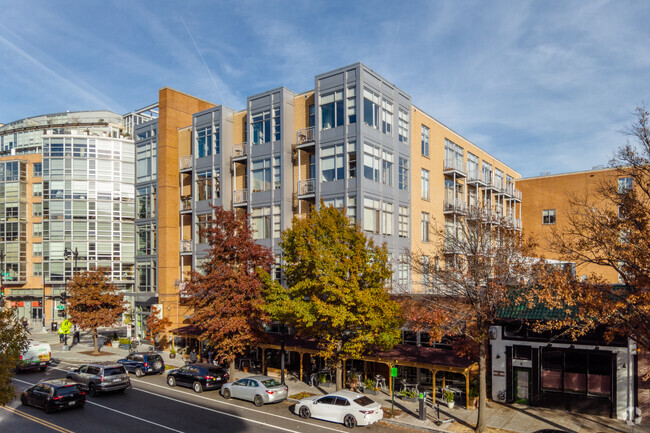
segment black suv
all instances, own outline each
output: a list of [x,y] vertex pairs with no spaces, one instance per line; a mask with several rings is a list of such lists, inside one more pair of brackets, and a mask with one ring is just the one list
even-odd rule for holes
[[168,371],[167,383],[170,387],[176,385],[190,387],[198,394],[204,390],[217,389],[221,388],[223,384],[227,383],[229,375],[225,369],[206,363],[195,363],[186,365],[178,369]]
[[165,370],[165,365],[161,355],[154,353],[140,353],[136,352],[130,354],[125,358],[117,361],[118,363],[123,365],[125,369],[129,372],[135,373],[136,377],[141,377],[147,374],[162,374]]
[[21,395],[21,401],[22,405],[31,405],[43,408],[47,412],[68,408],[77,407],[84,407],[86,400],[85,393],[77,383],[68,379],[62,378],[43,381],[25,390]]
[[98,392],[117,391],[122,392],[131,386],[128,374],[125,369],[121,364],[110,362],[99,362],[97,363],[83,365],[78,368],[69,371],[66,377],[73,380],[78,383],[84,388],[88,389],[90,395],[95,396]]

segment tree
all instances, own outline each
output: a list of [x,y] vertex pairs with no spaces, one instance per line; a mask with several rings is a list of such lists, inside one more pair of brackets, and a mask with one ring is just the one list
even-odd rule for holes
[[650,350],[650,115],[644,107],[638,107],[635,112],[635,121],[625,132],[631,140],[617,150],[609,165],[616,169],[616,176],[602,182],[592,196],[571,195],[567,229],[561,232],[555,231],[549,241],[551,248],[565,260],[575,262],[578,267],[585,265],[596,265],[614,270],[619,277],[620,284],[611,284],[594,272],[583,281],[568,273],[547,273],[540,279],[542,283],[534,295],[551,303],[554,307],[571,309],[572,314],[560,320],[537,324],[537,328],[561,330],[576,337],[585,334],[601,324],[608,328],[607,336],[611,337],[615,334],[632,337],[640,346]]
[[152,342],[156,349],[159,342],[159,337],[160,333],[164,333],[165,331],[172,323],[168,317],[162,317],[161,311],[155,305],[151,309],[151,314],[147,317],[146,322],[148,331],[147,336]]
[[391,274],[386,247],[377,246],[339,210],[333,207],[325,207],[321,201],[321,209],[312,212],[308,218],[299,219],[295,218],[291,228],[283,232],[280,244],[285,262],[284,271],[288,288],[283,287],[267,278],[267,310],[273,319],[291,326],[302,336],[316,339],[319,343],[321,356],[325,358],[337,369],[336,380],[337,390],[342,387],[342,373],[341,364],[344,357],[358,357],[374,347],[388,348],[393,346],[399,341],[401,324],[398,304],[388,298],[387,285]]
[[498,320],[498,313],[511,302],[515,287],[529,280],[532,275],[533,263],[530,257],[534,245],[531,240],[525,240],[520,232],[512,229],[508,219],[496,217],[491,209],[471,208],[463,221],[456,222],[456,230],[434,230],[434,241],[437,245],[436,263],[431,264],[422,251],[412,252],[410,256],[413,274],[421,276],[424,282],[425,292],[405,296],[405,316],[412,327],[427,330],[432,334],[432,341],[439,340],[444,337],[452,338],[456,350],[461,354],[477,357],[479,366],[479,407],[476,432],[486,432],[486,371],[489,342],[489,329]]
[[185,288],[184,293],[187,297],[187,305],[193,308],[192,322],[202,330],[201,337],[207,340],[215,351],[215,358],[227,361],[230,365],[232,377],[234,374],[234,361],[237,355],[244,354],[249,346],[257,342],[267,317],[263,309],[262,284],[259,274],[260,269],[269,272],[274,262],[273,256],[270,250],[258,244],[253,240],[246,216],[237,216],[232,212],[214,206],[212,218],[201,231],[207,237],[210,248],[201,272],[192,271],[190,280]]
[[12,384],[12,379],[21,354],[26,350],[29,344],[29,340],[27,332],[23,325],[18,320],[13,309],[6,307],[0,307],[0,404],[4,406],[12,401],[15,395],[15,391]]
[[99,327],[110,327],[116,325],[121,316],[126,310],[124,303],[124,295],[118,292],[117,288],[109,281],[107,275],[110,270],[105,268],[101,268],[96,270],[92,270],[76,273],[68,283],[67,289],[69,314],[71,321],[84,330],[90,330],[93,338],[94,353],[99,353],[97,340]]

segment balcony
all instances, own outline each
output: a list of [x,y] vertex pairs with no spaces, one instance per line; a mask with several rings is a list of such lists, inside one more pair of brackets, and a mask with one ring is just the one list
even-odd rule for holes
[[467,175],[466,165],[464,161],[460,159],[445,159],[443,169],[444,174],[456,174],[457,176],[464,177]]
[[236,160],[240,158],[244,158],[247,156],[246,149],[246,144],[245,142],[243,143],[237,143],[233,145],[233,159]]
[[506,188],[507,200],[513,200],[519,202],[521,202],[522,198],[522,194],[521,191],[515,189],[513,185],[508,185]]
[[235,206],[240,205],[246,205],[247,201],[247,189],[243,189],[241,190],[235,190],[233,196],[233,203]]
[[489,212],[485,209],[479,206],[475,205],[470,205],[467,210],[466,218],[469,220],[487,221]]
[[482,187],[486,186],[489,182],[490,174],[485,172],[480,172],[477,170],[472,170],[468,172],[468,177],[467,181],[468,185],[473,185],[478,187]]
[[191,240],[187,240],[183,239],[185,240],[181,240],[181,254],[184,255],[191,255],[193,251],[192,250],[192,242]]
[[500,194],[505,194],[504,187],[504,183],[503,179],[497,179],[493,177],[492,177],[486,187],[487,189],[491,190],[495,193]]
[[183,156],[179,158],[179,164],[180,170],[181,172],[186,171],[191,171],[193,167],[193,160],[192,156]]
[[315,195],[315,178],[310,178],[312,179],[307,179],[298,181],[297,187],[298,191],[298,197],[311,196]]
[[465,203],[461,200],[445,200],[444,203],[443,214],[455,214],[464,215],[467,211],[467,207]]
[[315,127],[309,127],[307,128],[299,129],[297,132],[297,140],[296,142],[298,147],[314,144],[315,140]]
[[183,196],[182,198],[181,196],[180,208],[180,212],[182,213],[191,212],[192,210],[192,197],[190,196]]

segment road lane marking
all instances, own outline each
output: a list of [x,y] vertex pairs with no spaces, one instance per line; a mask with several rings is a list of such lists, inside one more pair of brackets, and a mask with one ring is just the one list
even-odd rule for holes
[[63,427],[57,425],[45,420],[12,407],[6,406],[0,406],[0,409],[2,409],[42,425],[52,429],[61,433],[74,433],[74,432]]

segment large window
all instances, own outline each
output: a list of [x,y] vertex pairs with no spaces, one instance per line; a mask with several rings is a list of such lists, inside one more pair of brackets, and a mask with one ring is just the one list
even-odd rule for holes
[[408,207],[404,206],[399,206],[399,217],[398,228],[399,232],[398,233],[399,237],[405,238],[409,238],[409,211]]
[[274,185],[274,189],[277,190],[281,188],[281,178],[282,180],[281,171],[281,159],[278,155],[273,158],[273,171]]
[[254,161],[252,165],[252,191],[254,192],[269,191],[271,188],[271,159],[262,159],[264,160]]
[[462,167],[464,151],[462,147],[453,142],[448,139],[445,139],[445,165],[448,166],[459,169]]
[[[33,223],[33,236],[36,237],[41,237],[43,233],[43,224],[41,223]],[[10,230],[8,229],[13,225],[9,224],[7,226],[7,234]],[[16,233],[15,233],[13,234],[18,234]],[[16,236],[15,236],[13,237],[18,237]]]
[[211,155],[212,153],[212,127],[208,126],[197,130],[196,137],[197,153],[197,157],[199,158]]
[[356,123],[356,87],[349,87],[347,95],[347,108],[348,124],[352,124]]
[[409,280],[409,268],[408,255],[404,254],[399,255],[398,274],[398,284],[402,287],[408,286]]
[[430,132],[429,128],[422,124],[421,129],[421,154],[426,157],[429,157],[429,132]]
[[379,233],[380,225],[380,201],[376,199],[368,198],[364,198],[364,217],[363,226],[364,230],[373,233]]
[[[142,144],[138,144],[136,152],[136,174],[138,182],[155,179],[157,172],[157,147],[154,142],[147,142]],[[93,167],[89,167],[89,174],[92,174]]]
[[388,186],[392,186],[393,162],[393,155],[386,152],[382,152],[382,183]]
[[392,102],[386,100],[382,100],[382,132],[388,135],[392,135],[393,111],[393,106]]
[[343,103],[343,91],[339,90],[322,96],[320,99],[321,129],[328,129],[340,126],[344,124]]
[[379,181],[380,153],[380,149],[374,146],[368,144],[364,144],[364,178],[378,182]]
[[42,163],[34,163],[33,166],[33,177],[42,177]]
[[348,197],[347,202],[347,215],[352,225],[356,224],[357,220],[356,197]]
[[389,203],[383,202],[382,205],[382,234],[391,236],[393,235],[394,217],[393,203]]
[[378,130],[379,118],[379,112],[380,100],[378,94],[368,89],[364,89],[363,93],[364,99],[364,123]]
[[612,371],[611,352],[600,352],[594,353],[586,351],[548,348],[541,348],[541,384],[542,390],[564,392],[574,394],[605,396],[611,395],[611,377]]
[[475,155],[473,154],[468,152],[468,159],[467,157],[468,165],[468,174],[470,179],[478,179],[479,177],[479,158]]
[[429,213],[425,212],[422,212],[421,217],[421,236],[422,242],[429,242],[429,228],[430,218]]
[[281,207],[278,205],[274,205],[273,208],[273,237],[277,239],[278,238],[280,238],[281,234]]
[[429,171],[425,169],[421,169],[421,198],[425,200],[429,200]]
[[211,219],[211,214],[201,214],[197,216],[197,222],[196,226],[197,234],[196,232],[197,243],[202,244],[207,244],[209,241],[209,235],[205,230],[208,226]]
[[271,237],[271,207],[252,208],[251,217],[251,226],[253,234],[253,239],[266,239]]
[[542,221],[544,225],[548,225],[555,224],[556,222],[556,210],[554,209],[545,209],[547,210],[543,210],[543,221]]
[[273,109],[273,120],[274,140],[278,142],[281,138],[281,127],[280,108],[279,107]]
[[137,277],[136,275],[137,287],[136,291],[141,292],[151,292],[156,290],[156,261],[147,261],[141,262],[140,260],[137,264],[136,269]]
[[314,127],[315,125],[315,107],[312,103],[310,106],[309,104],[309,120],[308,118],[309,127]]
[[43,208],[42,203],[33,203],[33,217],[41,217],[42,215]]
[[399,174],[398,172],[399,180],[399,189],[401,190],[408,191],[409,179],[409,163],[408,159],[399,156]]
[[618,193],[622,194],[633,190],[633,178],[631,177],[625,177],[623,178],[619,178],[618,181]]
[[252,115],[251,119],[252,141],[252,145],[258,145],[263,143],[270,142],[271,136],[271,124],[270,113],[268,110],[263,112]]
[[408,143],[409,137],[409,116],[408,112],[400,108],[399,111],[398,128],[399,126],[399,141],[404,143]]
[[198,200],[208,200],[212,199],[212,170],[197,172],[197,186]]
[[339,145],[328,147],[321,150],[321,182],[327,182],[344,179],[344,162],[343,145],[339,143]]
[[137,255],[154,255],[156,252],[156,224],[145,224],[136,226],[137,238]]
[[156,213],[156,191],[155,187],[150,186],[142,188],[138,188],[136,192],[137,210],[137,217],[142,219],[145,218],[151,218],[155,217]]
[[35,183],[31,186],[33,186],[33,196],[36,197],[42,197],[43,190],[43,186],[42,183]]

